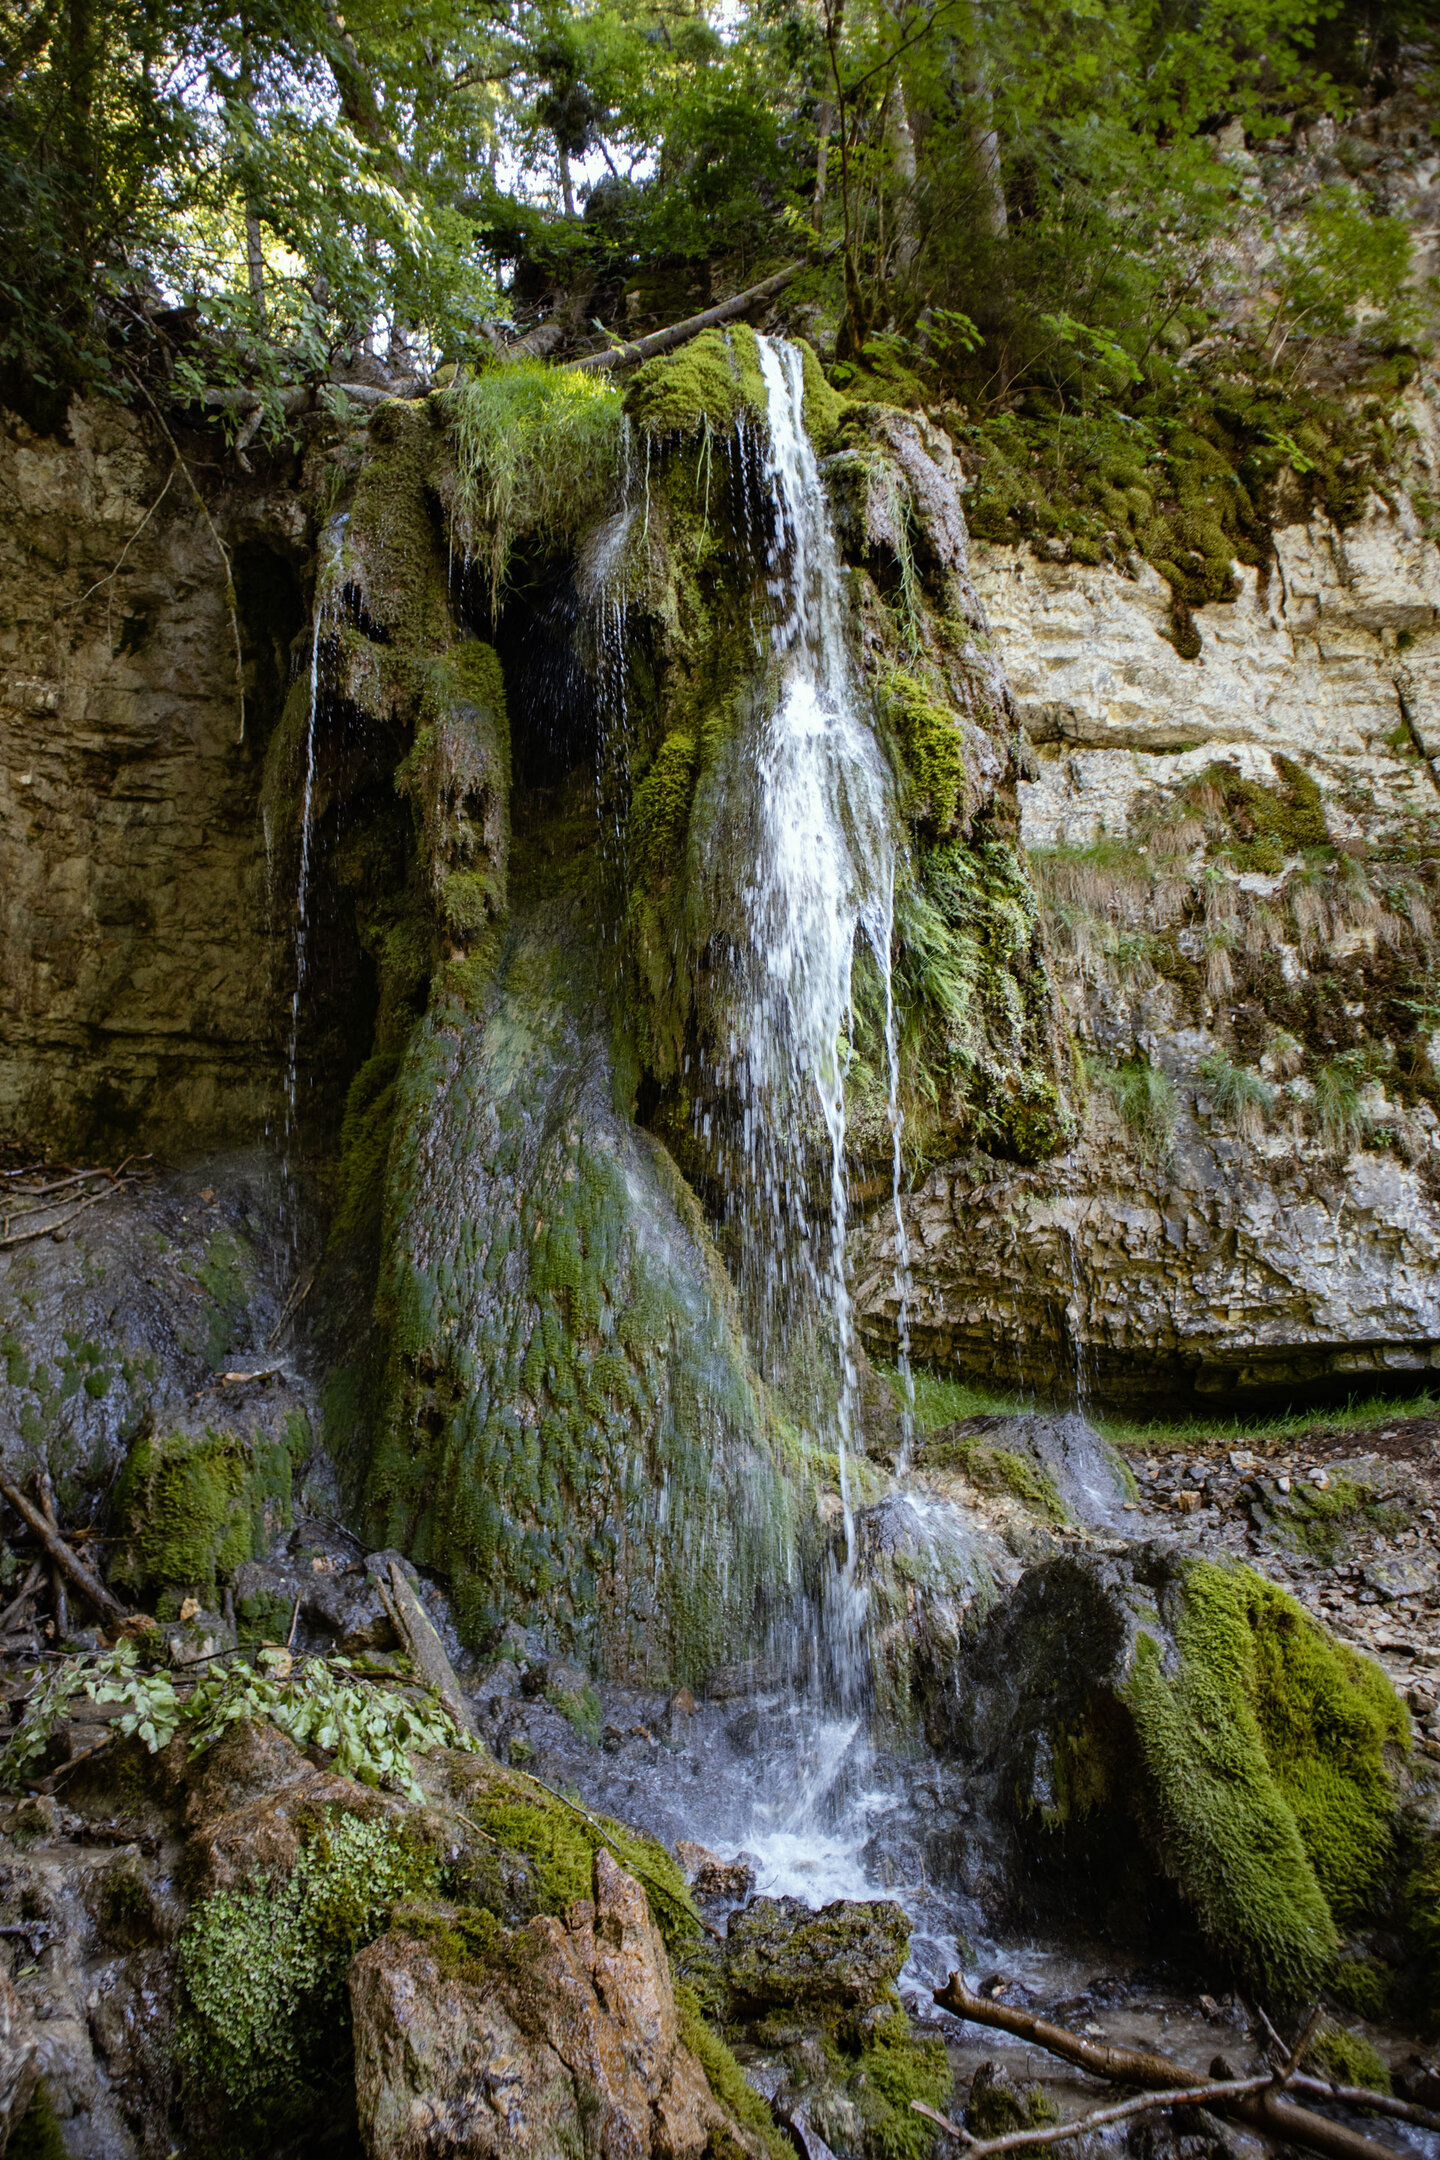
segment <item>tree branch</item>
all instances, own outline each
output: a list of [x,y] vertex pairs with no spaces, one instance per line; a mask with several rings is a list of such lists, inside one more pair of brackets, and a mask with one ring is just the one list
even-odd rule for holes
[[[973,1994],[958,1973],[952,1973],[945,1987],[934,1992],[934,2001],[957,2016],[1014,2034],[1102,2078],[1165,2092],[1190,2077],[1184,2066],[1163,2055],[1091,2042],[1065,2029],[1027,2013]],[[1220,2097],[1220,2081],[1191,2079],[1204,2096],[1199,2103],[1241,2120],[1266,2136],[1306,2147],[1327,2160],[1395,2160],[1395,2149],[1284,2099],[1276,2088],[1288,2073],[1282,2069],[1263,2089],[1243,2096]]]
[[910,2106],[966,2145],[968,2160],[988,2160],[988,2156],[1024,2150],[1065,2141],[1149,2110],[1185,2104],[1214,2106],[1219,2095],[1234,2097],[1256,2093],[1274,2084],[1273,2076],[1269,2075],[1220,2083],[1212,2081],[1171,2090],[1146,2093],[1115,2106],[1091,2112],[1071,2122],[1012,2132],[991,2140],[977,2141],[972,2135],[921,2101],[913,2101]]
[[60,1569],[64,1571],[92,1604],[110,1620],[122,1620],[128,1617],[126,1609],[77,1557],[72,1550],[46,1520],[44,1515],[4,1473],[0,1471],[0,1494],[36,1537]]
[[671,349],[708,328],[720,326],[783,291],[806,265],[802,259],[712,308],[631,343],[585,356],[565,364],[576,372],[595,372],[634,364]]

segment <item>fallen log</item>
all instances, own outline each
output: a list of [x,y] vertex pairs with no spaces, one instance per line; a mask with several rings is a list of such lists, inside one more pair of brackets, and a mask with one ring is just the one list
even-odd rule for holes
[[126,1609],[105,1586],[79,1559],[42,1513],[7,1476],[0,1472],[0,1494],[36,1537],[50,1556],[96,1609],[112,1621],[122,1621],[128,1617]]
[[1301,2146],[1330,2160],[1395,2160],[1395,2149],[1283,2098],[1279,2089],[1287,2074],[1279,2071],[1263,2090],[1246,2095],[1222,2095],[1222,2080],[1209,2079],[1160,2054],[1093,2042],[1031,2014],[973,1994],[958,1973],[952,1973],[945,1987],[934,1991],[935,2003],[959,2016],[1021,2038],[1104,2079],[1164,2093],[1186,2084],[1203,2095],[1197,2103],[1240,2121],[1267,2137]]
[[674,348],[704,330],[723,325],[782,292],[806,266],[803,258],[708,310],[634,341],[565,363],[569,371],[594,372],[635,364]]

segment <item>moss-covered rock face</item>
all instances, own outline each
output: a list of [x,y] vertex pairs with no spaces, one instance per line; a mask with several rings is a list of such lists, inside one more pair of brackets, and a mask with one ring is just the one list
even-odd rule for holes
[[727,434],[738,425],[758,426],[764,422],[766,395],[755,332],[740,323],[727,329],[702,332],[674,353],[644,364],[635,374],[625,398],[625,413],[652,441],[712,433]]
[[478,1015],[453,1002],[438,1007],[416,1037],[400,1081],[389,1207],[391,1234],[380,1298],[390,1347],[383,1426],[367,1472],[366,1502],[385,1538],[449,1574],[464,1622],[477,1634],[523,1612],[542,1617],[571,1651],[617,1675],[633,1669],[691,1679],[746,1640],[769,1582],[784,1573],[793,1522],[762,1396],[749,1374],[727,1290],[696,1207],[660,1148],[616,1108],[609,1021],[581,926],[594,907],[583,879],[570,895],[530,904],[513,927],[493,993]]
[[1384,1915],[1397,1883],[1397,1819],[1408,1716],[1381,1670],[1326,1633],[1294,1600],[1245,1566],[1183,1561],[1143,1547],[1127,1560],[1095,1566],[1060,1559],[1032,1572],[986,1625],[977,1662],[977,1682],[950,1733],[965,1754],[995,1768],[999,1806],[1009,1815],[1034,1895],[1074,1897],[1088,1867],[1143,1905],[1146,1867],[1167,1881],[1207,1945],[1265,2001],[1290,2002],[1313,1996],[1328,1977],[1345,1931]]
[[[819,445],[834,450],[823,469],[862,631],[856,659],[894,780],[901,827],[893,948],[907,1145],[923,1161],[970,1137],[1031,1162],[1067,1144],[1073,1130],[1065,1055],[1038,903],[1016,836],[1016,730],[969,573],[958,469],[947,439],[920,416],[821,397],[818,370],[806,363],[804,412]],[[735,1168],[721,1162],[724,1119],[703,1120],[695,1076],[725,1067],[733,1020],[725,955],[747,941],[743,868],[751,852],[742,779],[781,687],[756,654],[755,628],[771,611],[763,536],[771,511],[749,493],[749,467],[716,431],[734,400],[696,386],[713,375],[738,396],[742,355],[718,340],[667,390],[685,355],[650,362],[637,379],[630,410],[670,414],[647,472],[646,545],[633,600],[653,621],[655,664],[628,828],[630,1021],[654,1124],[696,1185],[719,1193]],[[872,961],[860,955],[855,974],[857,1017],[849,1084],[852,1152],[886,1160],[891,1145],[883,994]]]
[[114,1506],[119,1538],[109,1575],[116,1586],[140,1596],[196,1594],[212,1603],[217,1585],[228,1582],[245,1562],[265,1554],[277,1532],[290,1527],[292,1478],[311,1445],[308,1424],[297,1414],[278,1437],[258,1429],[248,1434],[210,1429],[198,1433],[142,1436],[133,1444],[116,1490]]
[[[686,1677],[753,1641],[811,1510],[792,1490],[780,1419],[749,1365],[741,1328],[692,1191],[725,1215],[736,1108],[720,1097],[740,992],[732,956],[748,947],[746,776],[782,686],[763,628],[773,618],[772,506],[757,487],[766,387],[754,334],[713,332],[635,374],[624,403],[645,460],[603,518],[610,406],[556,394],[553,381],[479,382],[447,402],[384,408],[336,551],[316,656],[329,712],[362,714],[371,762],[334,857],[380,985],[373,1054],[355,1078],[345,1120],[331,1266],[366,1239],[383,1246],[376,1340],[332,1376],[333,1431],[378,1535],[447,1573],[471,1635],[531,1613],[592,1666]],[[902,822],[893,946],[906,1129],[920,1154],[970,1133],[1028,1161],[1064,1144],[1070,1115],[1039,911],[1014,831],[1015,731],[968,572],[958,470],[946,439],[920,417],[841,400],[804,355],[804,413],[824,447],[861,630],[856,651]],[[468,569],[449,586],[444,519],[461,563],[486,561],[486,521],[509,520],[488,581],[493,613],[514,542],[577,550],[565,574],[579,607],[564,658],[580,681],[610,667],[586,594],[625,603],[623,727],[606,723],[594,779],[578,769],[512,851],[507,690],[495,651],[460,629],[485,611]],[[884,999],[872,960],[857,961],[849,1082],[852,1156],[888,1169],[892,1145]],[[555,447],[574,438],[596,461],[572,517],[551,498]],[[275,771],[294,775],[311,714],[297,695]],[[511,404],[526,418],[513,473],[493,421]],[[507,480],[538,474],[534,515]]]

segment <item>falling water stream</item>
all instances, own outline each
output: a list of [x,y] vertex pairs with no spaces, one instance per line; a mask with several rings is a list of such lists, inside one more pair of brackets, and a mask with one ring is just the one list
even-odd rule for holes
[[[283,1175],[287,1187],[292,1183],[292,1156],[297,1130],[300,1025],[306,984],[317,723],[321,686],[321,656],[324,639],[337,620],[348,513],[337,513],[324,527],[319,545],[310,652],[300,827],[300,850],[295,911],[294,971],[285,1075],[285,1112],[282,1159]],[[298,1243],[299,1227],[294,1209],[290,1209],[292,1242]]]

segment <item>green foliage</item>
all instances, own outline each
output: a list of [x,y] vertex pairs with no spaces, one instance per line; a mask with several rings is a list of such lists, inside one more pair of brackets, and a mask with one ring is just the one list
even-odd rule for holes
[[111,1572],[115,1584],[138,1595],[169,1589],[194,1591],[212,1600],[218,1582],[228,1580],[245,1561],[264,1555],[277,1531],[290,1527],[293,1471],[309,1445],[308,1427],[301,1421],[275,1437],[260,1429],[248,1436],[207,1428],[203,1435],[145,1435],[133,1444],[115,1492],[114,1512],[121,1534]]
[[199,1682],[183,1708],[193,1754],[215,1743],[233,1723],[268,1721],[302,1747],[315,1745],[333,1754],[335,1772],[371,1786],[389,1786],[418,1803],[423,1798],[408,1757],[442,1748],[474,1751],[479,1746],[437,1698],[353,1678],[349,1660],[309,1658],[293,1663],[285,1651],[260,1653],[260,1671],[241,1661]]
[[335,1772],[371,1786],[389,1785],[418,1803],[422,1796],[408,1757],[440,1748],[472,1750],[478,1746],[434,1696],[357,1679],[348,1660],[309,1658],[296,1662],[283,1650],[262,1651],[258,1669],[240,1660],[221,1670],[208,1669],[184,1698],[177,1696],[169,1671],[143,1669],[135,1644],[124,1640],[112,1651],[65,1658],[35,1690],[0,1760],[0,1782],[14,1784],[41,1754],[72,1698],[82,1693],[92,1702],[124,1705],[112,1728],[116,1737],[137,1736],[151,1754],[161,1752],[181,1729],[194,1755],[213,1745],[234,1722],[266,1721],[303,1747],[315,1745],[333,1754]]
[[1163,1070],[1150,1064],[1147,1058],[1135,1057],[1113,1068],[1087,1060],[1086,1078],[1106,1094],[1128,1132],[1148,1159],[1163,1156],[1170,1146],[1178,1113],[1178,1103],[1173,1083]]
[[1271,280],[1279,295],[1269,334],[1278,347],[1297,333],[1308,337],[1344,335],[1352,326],[1358,305],[1364,303],[1380,314],[1391,338],[1416,330],[1413,297],[1401,320],[1396,318],[1409,273],[1413,249],[1410,230],[1401,218],[1377,214],[1363,195],[1351,185],[1339,182],[1321,189],[1306,205],[1299,233],[1283,242]]
[[183,1711],[168,1671],[141,1671],[135,1644],[124,1639],[111,1651],[65,1658],[49,1668],[37,1668],[23,1713],[0,1757],[0,1786],[12,1788],[22,1781],[26,1769],[42,1755],[53,1733],[77,1694],[99,1704],[124,1706],[111,1728],[117,1737],[138,1736],[151,1753],[162,1751],[173,1737]]
[[309,1836],[288,1879],[274,1883],[257,1876],[245,1888],[215,1891],[193,1908],[179,1941],[179,1970],[182,1993],[174,2052],[184,2082],[199,2099],[222,2096],[238,2125],[272,2131],[295,2121],[346,2068],[348,2009],[344,1978],[353,1955],[383,1930],[393,1901],[434,1891],[437,1860],[388,1820],[331,1811]]
[[553,369],[540,362],[520,361],[487,367],[461,380],[445,397],[459,475],[458,509],[461,535],[486,566],[493,600],[504,586],[512,550],[518,538],[532,536],[546,543],[577,536],[608,504],[619,460],[622,398],[607,375]]
[[1128,1691],[1151,1795],[1147,1810],[1159,1852],[1208,1939],[1269,2002],[1302,2001],[1322,1984],[1338,1948],[1337,1924],[1360,1914],[1375,1899],[1393,1862],[1395,1795],[1384,1751],[1409,1733],[1406,1715],[1382,1671],[1334,1640],[1290,1598],[1245,1567],[1194,1562],[1184,1566],[1171,1612],[1180,1665],[1167,1674],[1153,1639],[1141,1634]]

